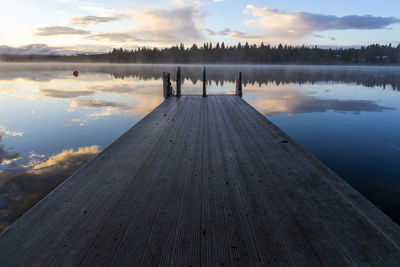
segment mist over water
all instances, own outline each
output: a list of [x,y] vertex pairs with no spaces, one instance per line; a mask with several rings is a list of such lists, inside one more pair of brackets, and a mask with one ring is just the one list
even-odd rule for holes
[[[323,82],[346,83],[353,83],[367,87],[379,86],[385,88],[389,86],[394,90],[400,90],[400,67],[355,66],[317,66],[295,65],[207,65],[207,78],[218,85],[231,82],[233,83],[238,72],[243,72],[243,83],[257,84],[261,85],[270,83],[281,84],[293,83],[298,84]],[[0,63],[0,80],[7,80],[19,78],[41,81],[50,81],[54,79],[65,77],[70,79],[70,74],[68,71],[78,69],[81,74],[93,73],[102,74],[108,74],[118,79],[133,78],[141,80],[162,79],[162,72],[166,71],[171,73],[171,79],[176,80],[176,65],[168,64],[118,64],[94,63]],[[202,65],[183,65],[182,78],[193,83],[202,81]]]
[[[9,225],[69,176],[162,102],[162,71],[169,71],[174,81],[176,65],[85,64],[31,63],[0,63],[0,231]],[[212,94],[234,93],[235,77],[240,70],[243,74],[244,88],[244,99],[337,173],[398,223],[400,222],[400,168],[398,164],[400,156],[400,67],[306,66],[245,66],[207,65],[208,92]],[[183,65],[182,70],[183,83],[182,94],[202,94],[202,65]],[[74,70],[80,71],[78,78],[71,75]]]

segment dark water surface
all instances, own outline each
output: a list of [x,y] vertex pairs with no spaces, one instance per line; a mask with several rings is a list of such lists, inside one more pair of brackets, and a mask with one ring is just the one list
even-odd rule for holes
[[[8,226],[86,162],[93,157],[162,102],[162,71],[170,71],[174,80],[174,65],[58,64],[16,64],[0,63],[0,231]],[[278,126],[337,173],[398,223],[400,219],[400,69],[396,67],[256,66],[208,66],[209,93],[234,93],[234,78],[238,71],[243,71],[244,89],[244,98]],[[200,94],[202,89],[201,78],[201,66],[182,66],[183,84],[182,94]],[[80,77],[73,77],[72,72],[77,68]]]

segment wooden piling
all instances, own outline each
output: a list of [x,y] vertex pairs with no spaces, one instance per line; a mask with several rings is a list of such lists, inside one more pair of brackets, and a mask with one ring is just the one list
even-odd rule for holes
[[164,98],[167,98],[172,95],[172,89],[170,79],[170,73],[168,72],[163,72],[163,94]]
[[165,72],[163,72],[163,97],[166,98],[168,97],[168,92],[167,87],[168,89],[167,73]]
[[206,81],[207,83],[206,76],[206,66],[203,66],[203,95],[202,93],[203,97],[206,97],[207,96],[206,87]]
[[180,66],[177,67],[176,78],[176,95],[177,97],[181,96],[181,71]]
[[241,98],[242,96],[242,72],[239,72],[239,73],[236,80],[236,95],[240,96]]

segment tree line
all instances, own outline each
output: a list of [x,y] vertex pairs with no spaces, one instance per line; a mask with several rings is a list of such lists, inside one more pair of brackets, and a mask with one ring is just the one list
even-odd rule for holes
[[355,48],[324,49],[316,47],[282,45],[274,46],[261,44],[261,45],[240,44],[233,46],[227,46],[222,43],[218,43],[214,46],[210,43],[206,43],[199,48],[195,43],[190,48],[186,48],[183,44],[166,48],[140,48],[136,50],[113,49],[108,55],[111,62],[153,63],[202,63],[215,64],[219,63],[242,64],[400,64],[400,45],[394,48],[391,44],[387,45],[382,45],[376,44],[365,47]]
[[214,45],[211,43],[205,43],[201,46],[194,44],[190,47],[186,47],[182,44],[164,48],[153,48],[145,47],[134,50],[129,50],[121,48],[115,48],[108,53],[87,55],[83,54],[79,54],[71,56],[46,56],[30,55],[26,56],[4,55],[0,58],[5,61],[45,61],[43,60],[74,62],[78,61],[91,62],[139,63],[147,63],[214,64],[357,64],[386,65],[396,65],[400,63],[400,43],[398,46],[374,44],[359,48],[349,48],[325,49],[317,47],[284,45],[280,44],[276,46],[260,44],[260,45],[246,43],[228,46],[222,42]]

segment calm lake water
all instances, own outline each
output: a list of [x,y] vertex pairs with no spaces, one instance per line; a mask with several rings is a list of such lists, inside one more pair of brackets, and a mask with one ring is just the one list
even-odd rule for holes
[[[162,102],[162,71],[170,71],[174,80],[175,65],[49,64],[18,64],[0,63],[0,231],[4,229],[79,168]],[[208,66],[209,93],[234,93],[234,78],[239,71],[243,71],[244,89],[244,99],[337,173],[398,223],[400,222],[400,67],[259,66]],[[181,66],[184,79],[182,94],[201,94],[201,66]],[[77,68],[80,77],[73,77],[72,72]]]

